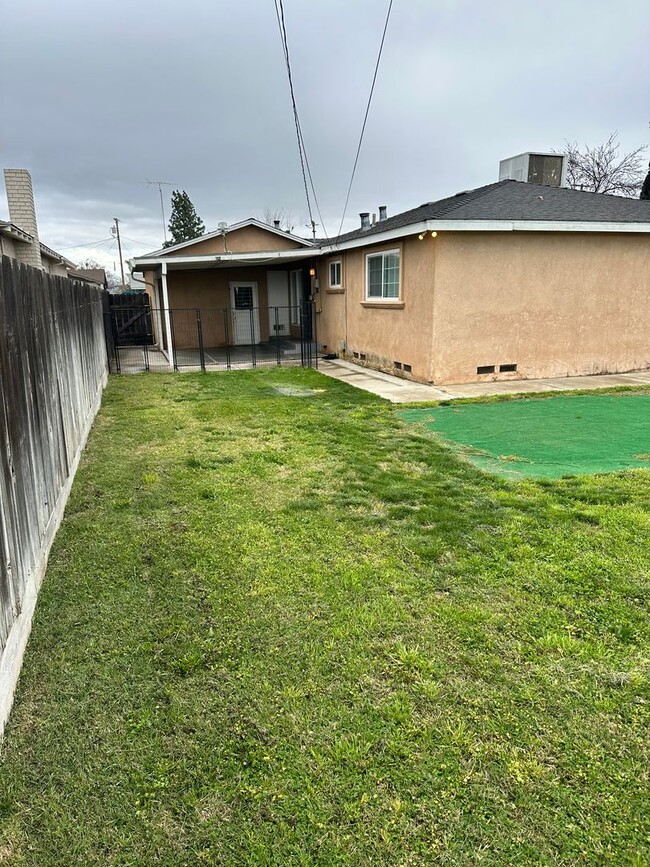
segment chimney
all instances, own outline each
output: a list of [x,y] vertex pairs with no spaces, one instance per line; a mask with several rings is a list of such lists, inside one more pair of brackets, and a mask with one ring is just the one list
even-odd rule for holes
[[4,169],[4,176],[10,221],[35,239],[30,244],[20,243],[16,244],[16,259],[33,267],[42,268],[42,264],[31,177],[28,171],[24,169]]
[[370,228],[370,217],[369,212],[363,212],[359,214],[361,221],[361,230]]
[[280,229],[280,220],[278,219],[274,219],[274,226],[276,229]]
[[379,221],[383,221],[383,220],[387,219],[387,206],[383,205],[379,207]]

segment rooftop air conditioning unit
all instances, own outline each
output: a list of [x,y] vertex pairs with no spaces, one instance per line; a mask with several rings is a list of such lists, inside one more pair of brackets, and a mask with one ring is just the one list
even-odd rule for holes
[[555,154],[526,152],[500,161],[499,166],[499,181],[510,179],[535,184],[540,184],[559,187],[566,187],[567,163],[567,156],[563,154]]

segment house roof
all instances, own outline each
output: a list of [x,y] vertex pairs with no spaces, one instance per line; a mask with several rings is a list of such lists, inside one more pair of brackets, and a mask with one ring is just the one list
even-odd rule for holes
[[[29,244],[34,242],[34,237],[15,224],[4,220],[0,220],[0,233],[16,241]],[[41,255],[58,262],[66,266],[66,268],[75,268],[74,263],[65,257],[48,247],[39,240],[38,242]]]
[[313,242],[277,228],[251,217],[235,224],[226,227],[222,230],[220,229],[206,233],[196,238],[167,247],[161,248],[152,252],[135,258],[148,258],[166,255],[175,251],[183,249],[193,245],[246,227],[253,226],[264,230],[276,235],[293,240],[298,244],[308,247],[314,246]]
[[366,229],[358,229],[334,239],[320,240],[322,246],[336,245],[435,220],[454,221],[483,221],[583,223],[650,223],[650,202],[610,195],[534,184],[512,180],[504,180],[435,201],[430,202],[375,223]]
[[105,287],[107,283],[106,273],[104,269],[99,268],[95,269],[78,268],[73,270],[70,270],[68,276],[72,279],[79,279],[86,282],[91,282],[99,285]]

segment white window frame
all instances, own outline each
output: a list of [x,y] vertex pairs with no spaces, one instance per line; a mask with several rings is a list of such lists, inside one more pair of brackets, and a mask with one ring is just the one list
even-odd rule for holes
[[[383,250],[366,254],[365,281],[365,294],[364,292],[365,301],[371,303],[396,303],[400,302],[401,296],[401,248],[395,248],[393,249]],[[388,255],[396,255],[398,258],[398,294],[395,296],[388,296],[384,295],[385,288],[383,278],[383,258]],[[369,270],[370,258],[382,257],[382,296],[369,296]]]
[[290,312],[290,324],[294,326],[300,326],[301,322],[300,317],[302,301],[302,269],[297,269],[289,272],[289,290]]
[[[342,288],[342,259],[336,259],[332,260],[328,263],[329,288]],[[338,282],[332,282],[332,267],[338,264],[339,278]]]

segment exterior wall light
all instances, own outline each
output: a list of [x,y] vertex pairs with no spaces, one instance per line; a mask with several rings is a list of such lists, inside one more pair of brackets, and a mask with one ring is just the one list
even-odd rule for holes
[[314,277],[316,276],[316,272],[315,268],[311,268],[310,267],[309,272],[310,277]]

